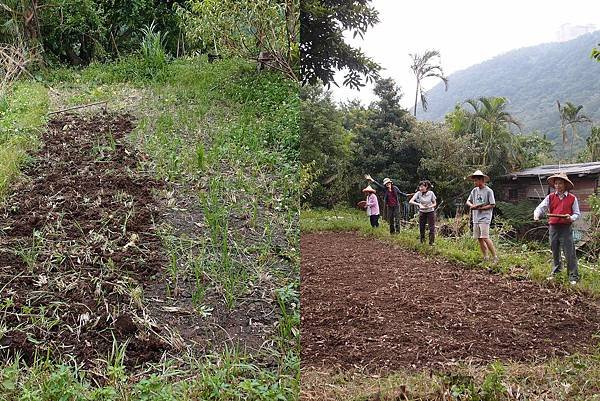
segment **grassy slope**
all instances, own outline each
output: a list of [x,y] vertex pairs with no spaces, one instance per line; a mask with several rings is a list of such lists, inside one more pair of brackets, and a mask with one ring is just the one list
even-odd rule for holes
[[16,85],[4,99],[0,99],[0,197],[17,174],[22,165],[27,159],[27,152],[34,150],[37,146],[36,133],[44,127],[48,103],[48,96],[46,88],[40,84],[28,82],[23,82]]
[[[405,385],[411,400],[440,400],[444,399],[463,400],[507,400],[511,399],[526,400],[598,400],[600,389],[600,342],[597,352],[591,355],[575,355],[568,358],[555,358],[540,364],[530,363],[498,362],[485,367],[466,365],[458,366],[450,372],[397,372],[386,377],[370,376],[359,372],[324,372],[309,370],[303,372],[302,386],[303,400],[359,400],[374,399],[378,391],[383,399],[393,399]],[[332,210],[302,210],[301,215],[301,232],[336,231],[355,231],[363,235],[382,239],[430,255],[436,255],[469,268],[493,267],[482,264],[480,253],[475,242],[469,238],[452,239],[446,238],[437,238],[434,248],[419,243],[417,229],[406,229],[396,236],[390,236],[385,225],[376,230],[371,228],[363,212],[347,209]],[[542,282],[548,273],[550,255],[545,251],[524,251],[513,244],[499,243],[500,263],[493,268],[506,275],[525,277]],[[591,296],[600,296],[600,263],[583,262],[581,288],[574,291],[587,291]],[[445,394],[453,394],[452,398],[440,398]],[[520,393],[520,397],[509,397],[509,393],[515,394]]]
[[[87,381],[84,374],[71,367],[59,366],[43,361],[29,369],[16,365],[6,365],[0,373],[0,393],[10,394],[8,399],[49,399],[61,392],[67,394],[65,400],[186,400],[190,399],[257,400],[297,399],[299,390],[299,271],[297,194],[298,98],[296,85],[273,73],[257,74],[253,66],[243,61],[229,60],[214,64],[196,59],[174,62],[151,78],[137,76],[129,61],[108,65],[94,65],[82,71],[57,70],[52,72],[48,82],[63,94],[53,107],[104,100],[110,100],[109,108],[132,112],[139,121],[131,140],[151,157],[143,166],[171,183],[174,192],[164,194],[167,202],[188,199],[191,210],[197,210],[202,220],[202,231],[178,233],[175,220],[163,224],[164,241],[170,262],[165,287],[168,294],[176,291],[179,282],[205,276],[211,277],[208,285],[198,279],[193,301],[199,313],[210,313],[212,306],[204,302],[204,294],[211,291],[221,296],[226,306],[233,310],[258,287],[263,286],[266,293],[279,308],[279,321],[272,337],[258,355],[250,355],[236,349],[227,349],[197,359],[182,355],[189,367],[183,371],[165,365],[149,369],[154,374],[130,377],[114,358],[107,368],[108,384],[99,386]],[[231,216],[240,217],[248,221],[247,231],[241,232]]]

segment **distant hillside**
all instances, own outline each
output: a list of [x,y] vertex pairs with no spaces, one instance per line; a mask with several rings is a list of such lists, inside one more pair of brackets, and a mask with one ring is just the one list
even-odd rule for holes
[[[544,44],[511,51],[495,58],[450,75],[448,92],[444,92],[443,86],[438,84],[428,92],[429,110],[425,113],[419,111],[417,116],[421,119],[440,120],[459,103],[469,98],[484,96],[503,96],[509,99],[509,111],[523,123],[525,132],[539,130],[555,141],[559,135],[559,117],[556,104],[557,99],[563,103],[567,101],[583,105],[582,112],[592,118],[596,124],[600,124],[600,63],[593,61],[590,57],[591,49],[600,42],[600,30],[566,42]],[[579,130],[582,136],[589,135],[589,124]]]

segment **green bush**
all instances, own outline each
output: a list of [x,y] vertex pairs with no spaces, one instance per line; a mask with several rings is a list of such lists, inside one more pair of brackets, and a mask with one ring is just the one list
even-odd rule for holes
[[157,30],[154,22],[148,26],[147,26],[142,29],[143,38],[141,44],[141,49],[140,51],[143,63],[143,76],[149,79],[153,79],[160,73],[164,71],[168,61],[168,57],[165,48],[166,35]]

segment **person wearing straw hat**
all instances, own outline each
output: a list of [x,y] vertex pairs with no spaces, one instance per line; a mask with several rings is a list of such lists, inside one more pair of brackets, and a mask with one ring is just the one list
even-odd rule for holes
[[379,206],[378,200],[376,194],[376,190],[369,185],[361,191],[367,195],[366,204],[366,210],[370,220],[371,227],[375,228],[379,226],[379,219],[380,215]]
[[411,204],[419,207],[419,220],[420,240],[421,244],[425,242],[425,228],[427,224],[429,227],[429,245],[433,245],[435,237],[435,208],[437,205],[437,198],[432,190],[433,186],[429,180],[424,180],[419,183],[418,190],[412,197],[409,202]]
[[408,197],[408,194],[403,192],[396,186],[395,186],[390,178],[384,178],[383,185],[374,180],[368,173],[365,177],[368,181],[379,189],[384,192],[384,205],[387,211],[386,215],[390,225],[390,233],[395,234],[399,232],[400,224],[400,196]]
[[480,170],[477,170],[467,178],[472,180],[475,186],[468,197],[466,204],[472,212],[473,230],[473,237],[478,240],[480,248],[482,252],[484,260],[488,260],[490,253],[495,264],[498,260],[497,253],[494,245],[489,236],[489,229],[495,205],[495,199],[493,190],[485,184],[491,179]]
[[547,279],[553,279],[561,270],[561,248],[565,255],[567,265],[569,280],[570,284],[575,285],[579,279],[576,254],[573,236],[572,223],[578,219],[580,215],[579,203],[577,197],[570,192],[575,186],[564,172],[560,172],[549,177],[547,181],[554,190],[544,198],[534,211],[534,220],[538,220],[544,214],[548,217],[550,244],[553,256],[553,266],[552,273]]

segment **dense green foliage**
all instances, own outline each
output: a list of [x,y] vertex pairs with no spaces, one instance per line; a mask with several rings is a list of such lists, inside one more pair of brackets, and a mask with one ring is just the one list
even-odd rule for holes
[[50,4],[37,1],[13,0],[2,3],[5,6],[0,8],[0,38],[2,42],[11,43],[31,49],[38,53],[40,47],[43,54],[38,55],[38,61],[63,63],[73,65],[86,65],[95,60],[114,59],[138,51],[144,38],[143,28],[154,24],[157,31],[163,32],[165,36],[164,45],[168,52],[174,55],[179,53],[182,36],[176,9],[185,5],[186,0],[136,0],[132,1],[114,0],[107,1],[89,0],[58,0]]
[[452,214],[458,204],[462,204],[471,185],[465,178],[474,169],[483,169],[495,178],[517,169],[534,166],[549,160],[551,143],[538,135],[513,134],[507,125],[518,123],[506,109],[506,100],[502,98],[481,98],[469,101],[469,107],[458,107],[448,115],[444,123],[420,122],[400,106],[401,92],[392,79],[379,79],[374,88],[379,99],[366,108],[355,102],[336,106],[327,94],[315,89],[307,88],[302,98],[302,122],[303,142],[301,148],[301,161],[306,183],[302,186],[311,190],[303,200],[308,205],[329,207],[338,203],[354,203],[363,196],[360,191],[366,183],[362,175],[369,174],[379,180],[389,176],[405,192],[412,193],[421,179],[429,179],[433,184],[443,210]]
[[190,10],[179,9],[185,22],[186,34],[194,43],[201,43],[203,48],[209,49],[215,56],[223,53],[256,59],[261,52],[265,52],[270,60],[265,64],[280,70],[292,79],[297,79],[299,58],[299,47],[298,43],[299,29],[299,0],[228,0],[224,1],[204,0],[193,0],[188,2]]
[[468,138],[474,149],[470,154],[472,165],[478,166],[493,176],[503,175],[521,168],[534,166],[541,161],[540,159],[552,149],[551,144],[546,139],[535,135],[525,136],[513,133],[510,128],[514,126],[520,129],[522,124],[506,111],[507,99],[500,97],[480,97],[479,99],[468,99],[463,107],[457,105],[454,111],[446,115],[446,120],[452,132],[458,136]]
[[[600,99],[597,95],[600,90],[600,64],[592,61],[589,56],[590,49],[598,40],[598,33],[587,34],[567,42],[545,44],[511,51],[479,64],[449,75],[450,85],[446,93],[443,84],[438,84],[427,93],[430,104],[428,111],[421,114],[420,118],[438,120],[442,120],[446,114],[467,99],[480,97],[501,96],[508,99],[507,109],[516,119],[522,123],[524,132],[538,131],[557,144],[561,143],[560,116],[556,106],[556,101],[569,101],[577,105],[583,105],[582,113],[596,121],[600,120]],[[583,147],[584,141],[590,131],[590,124],[582,124],[578,127],[581,139],[574,144],[575,152]]]
[[[319,199],[327,205],[332,205],[346,198],[348,189],[343,184],[350,179],[349,174],[352,135],[343,125],[344,114],[338,109],[333,101],[329,92],[324,92],[320,86],[304,86],[301,91],[302,108],[301,113],[302,140],[300,146],[300,159],[306,180],[303,190],[306,199]],[[321,181],[332,185],[321,185]],[[311,185],[317,181],[316,185]]]
[[379,65],[365,55],[360,49],[350,46],[345,40],[343,35],[345,31],[350,31],[355,36],[363,36],[368,29],[379,22],[378,13],[374,8],[370,6],[371,0],[306,0],[301,2],[301,43],[300,47],[301,57],[301,75],[303,83],[313,85],[321,83],[326,85],[337,84],[334,77],[336,70],[345,71],[343,85],[358,88],[378,77]]

